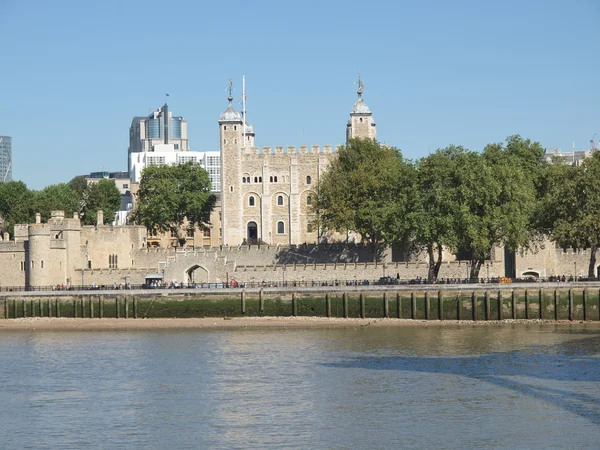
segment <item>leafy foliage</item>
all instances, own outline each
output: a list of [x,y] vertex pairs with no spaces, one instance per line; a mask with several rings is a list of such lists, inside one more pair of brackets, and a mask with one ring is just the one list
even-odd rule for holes
[[429,259],[428,281],[433,282],[437,280],[442,261],[443,247],[454,252],[458,247],[457,222],[457,192],[460,186],[457,172],[465,153],[463,147],[450,146],[434,153],[418,161],[417,168],[418,201],[414,205],[416,218],[413,244],[418,248],[426,248]]
[[581,166],[572,166],[556,161],[548,170],[546,195],[543,200],[545,215],[545,222],[549,235],[561,246],[583,249],[590,248],[590,260],[588,270],[588,277],[595,278],[596,252],[600,244],[600,153],[596,152],[589,158],[585,159]]
[[164,232],[174,228],[178,232],[186,219],[189,226],[196,225],[202,229],[208,223],[210,214],[216,202],[216,196],[210,192],[210,181],[207,173],[199,164],[187,163],[188,164],[175,165],[149,166],[143,170],[137,202],[132,216],[134,221],[143,225],[148,229],[157,229]]
[[33,202],[33,194],[22,181],[11,181],[9,182],[0,182],[0,217],[2,220],[2,224],[0,224],[0,231],[7,231],[12,234],[14,231],[14,225],[20,223],[30,223],[34,221],[35,217],[35,210]]
[[412,229],[411,205],[414,201],[415,196],[414,177],[414,168],[403,160],[401,153],[396,149],[382,145],[371,139],[353,139],[338,151],[338,155],[320,181],[316,200],[313,209],[317,214],[320,227],[326,229],[341,228],[353,230],[361,235],[362,239],[375,245],[375,249],[381,243],[389,244],[407,237]]
[[97,182],[88,183],[82,199],[82,223],[88,225],[92,225],[97,223],[97,211],[102,210],[105,219],[112,219],[120,208],[121,202],[121,194],[114,181],[107,179],[102,179]]

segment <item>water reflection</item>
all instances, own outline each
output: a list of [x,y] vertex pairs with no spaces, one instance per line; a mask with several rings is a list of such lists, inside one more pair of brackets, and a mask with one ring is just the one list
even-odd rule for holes
[[21,332],[0,334],[0,416],[1,448],[367,448],[500,448],[594,447],[597,443],[600,396],[598,359],[600,327],[580,326],[471,326],[332,329],[197,330],[126,332]]
[[389,370],[432,374],[457,375],[489,383],[496,386],[550,403],[559,408],[578,415],[596,424],[600,424],[600,392],[597,385],[588,387],[589,393],[577,392],[567,389],[554,388],[543,383],[536,385],[530,379],[547,380],[565,382],[598,383],[600,379],[600,336],[596,336],[569,341],[554,346],[533,346],[523,350],[464,357],[380,356],[364,356],[346,359],[342,361],[324,363],[326,367],[349,369]]

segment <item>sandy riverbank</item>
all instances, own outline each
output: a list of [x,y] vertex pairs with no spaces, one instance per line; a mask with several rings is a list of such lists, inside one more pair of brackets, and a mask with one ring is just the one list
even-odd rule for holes
[[[69,331],[102,330],[145,330],[168,329],[208,329],[251,328],[324,328],[363,327],[368,326],[377,327],[400,326],[485,326],[503,324],[580,324],[584,322],[526,320],[482,321],[432,321],[401,319],[352,319],[309,317],[250,317],[248,318],[208,318],[174,319],[83,319],[61,318],[28,318],[0,320],[0,331],[23,330],[31,330],[42,331],[46,330]],[[600,331],[600,322],[587,322],[586,325],[597,327]]]

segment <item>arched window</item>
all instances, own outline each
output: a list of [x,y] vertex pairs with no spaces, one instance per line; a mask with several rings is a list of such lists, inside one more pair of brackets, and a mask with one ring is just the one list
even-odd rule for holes
[[273,176],[270,176],[269,181],[272,182],[273,182]]
[[242,183],[246,183],[246,177],[243,177],[242,179]]
[[311,205],[312,201],[312,197],[310,196],[311,195],[307,196],[307,202],[306,200],[307,205]]
[[255,206],[255,200],[254,196],[250,196],[249,199],[249,206]]
[[363,122],[363,118],[362,117],[358,120],[362,123]]
[[[234,130],[237,130],[237,126],[234,126]],[[362,122],[362,119],[361,120]]]
[[262,183],[262,178],[260,175],[259,179],[259,183]]
[[258,182],[258,178],[256,177],[254,177],[254,182],[257,183]]
[[307,176],[306,179],[306,184],[310,185],[312,181],[311,176]]
[[284,234],[285,232],[285,225],[283,221],[279,221],[277,224],[277,233],[280,234]]
[[284,205],[284,200],[282,195],[279,195],[277,198],[277,205],[282,206]]
[[225,124],[224,129],[225,132],[227,130],[227,126]]
[[276,182],[278,182],[277,176],[274,176],[274,182],[278,183]]

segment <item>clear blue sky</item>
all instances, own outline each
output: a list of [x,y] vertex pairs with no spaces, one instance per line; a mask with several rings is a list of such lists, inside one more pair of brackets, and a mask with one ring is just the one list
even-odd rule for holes
[[356,98],[356,71],[361,70],[365,86],[364,99],[374,113],[380,141],[400,148],[405,156],[414,160],[437,148],[456,143],[477,151],[514,133],[540,141],[544,147],[587,148],[594,132],[600,137],[600,0],[410,1],[280,1],[163,1],[0,0],[0,135],[13,136],[13,177],[36,189],[97,170],[126,170],[129,125],[133,117],[162,105],[166,91],[172,111],[187,118],[192,150],[218,150],[218,117],[226,107],[227,79],[233,76],[237,103],[241,92],[241,74],[247,77],[248,119],[256,129],[256,145],[343,144],[347,117]]

